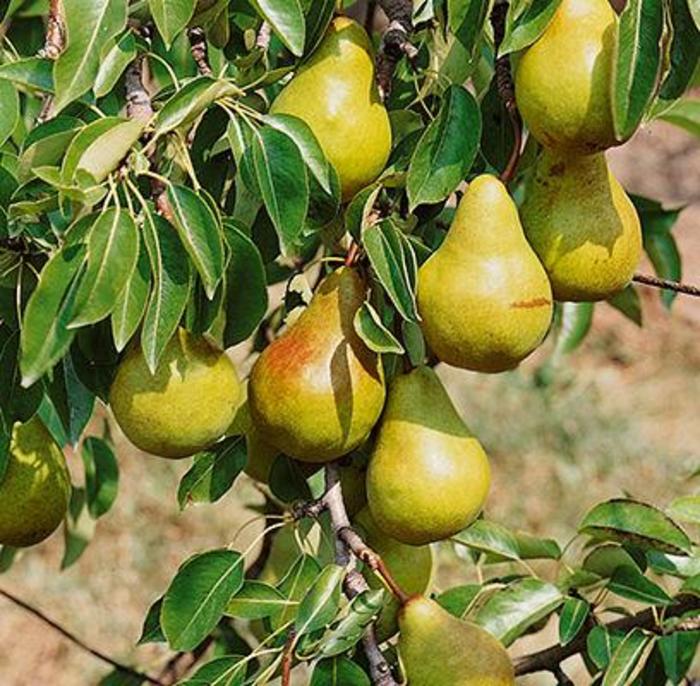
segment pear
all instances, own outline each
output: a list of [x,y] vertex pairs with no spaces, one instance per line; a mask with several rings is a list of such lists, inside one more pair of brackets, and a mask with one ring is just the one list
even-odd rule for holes
[[527,188],[521,214],[528,240],[541,259],[549,275],[555,299],[562,301],[593,301],[607,299],[624,288],[630,281],[641,257],[642,239],[639,217],[630,199],[609,169],[603,153],[586,156],[545,150],[537,162]]
[[399,612],[399,654],[410,686],[515,686],[514,670],[507,652],[502,644],[478,625],[455,618],[434,601],[419,595],[409,599]]
[[550,23],[540,38],[524,52],[517,65],[515,81],[516,97],[520,111],[529,130],[539,142],[548,147],[582,153],[592,153],[617,145],[613,124],[611,99],[612,89],[612,75],[618,20],[608,0],[563,0]]
[[241,389],[234,365],[224,352],[215,347],[202,337],[193,335],[180,328],[167,344],[154,374],[150,372],[140,345],[132,346],[120,364],[110,391],[110,403],[115,419],[129,440],[139,448],[154,455],[169,458],[187,457],[208,447],[222,437],[232,422],[239,404]]
[[419,270],[417,298],[423,331],[427,342],[440,360],[455,366],[481,372],[499,372],[514,368],[542,342],[549,328],[552,317],[552,293],[545,270],[525,238],[515,205],[503,184],[493,175],[482,175],[472,181],[460,203],[453,222],[443,243]]
[[62,450],[36,415],[25,424],[15,423],[12,432],[9,454],[9,459],[4,477],[0,479],[0,545],[15,547],[27,547],[37,544],[54,532],[66,515],[71,490],[70,479],[64,455]]
[[[377,527],[368,508],[364,508],[357,515],[354,520],[368,546],[380,556],[400,588],[409,595],[428,593],[433,583],[436,562],[432,548],[428,545],[422,546],[409,546],[386,535]],[[398,632],[397,616],[400,606],[399,600],[392,596],[388,596],[388,600],[374,624],[378,640],[383,643]],[[369,586],[374,589],[384,588],[382,582],[369,569],[364,574]]]
[[339,176],[342,198],[348,200],[364,187],[372,183],[384,169],[390,153],[392,138],[388,113],[380,101],[375,81],[374,62],[370,40],[363,28],[356,22],[346,17],[335,17],[317,49],[275,99],[270,110],[273,114],[290,114],[298,117],[308,124]]
[[385,397],[384,375],[378,356],[367,348],[354,329],[353,321],[366,296],[366,283],[356,270],[344,266],[324,279],[307,308],[285,333],[266,348],[256,362],[251,373],[249,387],[249,400],[252,419],[265,441],[292,457],[303,461],[321,463],[331,461],[353,450],[364,440],[380,416]]
[[468,526],[480,512],[489,490],[490,470],[487,457],[478,440],[473,436],[456,411],[446,391],[434,371],[425,366],[393,379],[376,444],[370,460],[367,477],[368,503],[373,519],[384,533],[404,543],[418,545],[448,538]]

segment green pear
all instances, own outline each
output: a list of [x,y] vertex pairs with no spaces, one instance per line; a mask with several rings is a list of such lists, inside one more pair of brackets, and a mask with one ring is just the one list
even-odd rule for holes
[[71,489],[70,478],[63,452],[37,416],[23,424],[15,423],[12,432],[9,454],[9,459],[4,477],[0,479],[0,545],[15,547],[27,547],[37,544],[54,532],[66,515]]
[[639,217],[630,199],[609,169],[603,153],[583,156],[545,150],[537,162],[527,188],[521,214],[528,240],[541,259],[550,279],[555,299],[562,301],[594,301],[607,299],[624,288],[630,281],[641,257],[642,239]]
[[317,138],[326,156],[338,173],[343,199],[348,200],[364,187],[372,183],[382,172],[390,154],[392,139],[388,114],[379,97],[375,81],[374,62],[370,40],[363,28],[356,22],[346,17],[335,17],[324,38],[317,49],[275,99],[270,111],[274,114],[290,114],[298,117],[307,123]]
[[265,441],[292,457],[303,461],[320,463],[331,461],[353,450],[364,440],[380,416],[385,396],[383,371],[378,356],[367,348],[354,329],[353,321],[366,296],[366,283],[356,270],[343,267],[324,279],[307,308],[285,333],[267,347],[256,361],[250,376],[249,400],[252,419]]
[[[431,546],[409,546],[386,535],[377,527],[368,508],[364,508],[357,515],[354,520],[366,544],[381,557],[394,579],[402,590],[409,595],[428,593],[433,583],[436,561]],[[398,630],[397,618],[400,605],[399,600],[387,594],[388,599],[375,624],[378,641],[383,642],[395,635]],[[369,570],[365,570],[364,575],[370,587],[374,589],[384,588],[383,582]]]
[[481,445],[461,419],[435,372],[426,367],[420,367],[407,374],[395,378],[391,384],[387,403],[376,444],[370,460],[367,477],[368,504],[373,518],[384,533],[404,543],[418,545],[448,538],[468,526],[481,511],[489,490],[490,470],[487,457]]
[[611,100],[612,88],[612,75],[618,20],[608,0],[563,0],[550,23],[540,38],[524,52],[517,65],[515,81],[517,103],[527,127],[538,141],[547,147],[584,153],[590,153],[606,149],[617,144],[613,125]]
[[110,392],[110,403],[115,419],[128,439],[139,448],[154,455],[169,458],[180,458],[189,456],[207,448],[223,436],[233,419],[239,404],[241,389],[234,365],[224,352],[213,346],[206,339],[179,329],[167,344],[154,374],[150,372],[140,345],[133,345],[120,364]]
[[434,601],[419,595],[409,599],[399,612],[399,653],[409,686],[515,686],[515,679],[513,666],[505,648],[497,639],[477,625],[454,617]]
[[545,270],[525,238],[516,207],[503,184],[493,175],[482,175],[472,181],[460,203],[453,222],[443,243],[419,270],[417,296],[423,331],[427,342],[439,360],[455,366],[481,372],[498,372],[514,368],[542,342],[549,328],[552,317],[552,293]]

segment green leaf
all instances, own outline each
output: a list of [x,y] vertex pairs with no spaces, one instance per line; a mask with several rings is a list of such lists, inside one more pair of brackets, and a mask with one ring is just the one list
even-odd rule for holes
[[643,323],[643,315],[640,298],[637,289],[630,284],[625,289],[611,297],[606,301],[612,306],[637,325],[641,327]]
[[622,597],[649,605],[660,606],[671,604],[672,599],[664,589],[644,576],[636,567],[622,566],[617,568],[607,586],[611,592]]
[[627,499],[614,499],[595,506],[584,518],[578,531],[599,540],[609,540],[633,544],[639,547],[656,549],[673,554],[688,555],[692,552],[690,540],[683,530],[661,511],[650,505]]
[[75,333],[67,327],[71,319],[73,306],[75,299],[77,278],[83,267],[86,255],[85,245],[78,244],[65,247],[57,252],[44,267],[41,273],[37,287],[30,297],[24,314],[21,341],[21,358],[22,386],[29,387],[56,364],[67,351]]
[[73,316],[69,326],[75,328],[98,322],[109,315],[115,308],[136,267],[139,249],[139,238],[137,229],[133,219],[127,210],[108,208],[96,221],[89,232],[87,268],[78,288]]
[[19,95],[14,85],[10,82],[6,80],[0,80],[0,145],[2,145],[9,139],[16,127],[19,119]]
[[657,551],[647,551],[646,555],[650,568],[657,573],[670,575],[682,578],[686,578],[700,574],[700,556],[697,556],[697,550],[692,558],[665,554]]
[[225,612],[228,616],[250,620],[268,618],[291,603],[277,589],[263,582],[251,580],[245,582],[243,586],[229,603]]
[[600,669],[605,669],[610,662],[611,656],[622,641],[624,637],[624,633],[617,631],[610,631],[602,626],[595,626],[589,633],[586,638],[587,648],[587,653],[595,665]]
[[[28,388],[22,388],[19,360],[20,332],[11,330],[7,327],[0,326],[0,388],[4,389],[0,397],[0,409],[10,426],[15,420],[28,421],[36,412],[42,400],[43,388],[42,383],[36,383]],[[7,428],[2,434],[4,443],[4,438],[7,434]]]
[[165,642],[166,638],[161,627],[161,615],[163,600],[161,596],[150,606],[145,619],[141,635],[136,645],[142,645],[157,642]]
[[164,596],[161,614],[161,625],[172,649],[186,651],[194,649],[215,627],[225,610],[231,598],[242,587],[244,558],[238,553],[230,550],[216,550],[192,556],[181,566]]
[[562,550],[556,540],[550,539],[540,538],[524,532],[512,532],[515,541],[518,549],[518,555],[521,560],[548,559],[557,560],[561,558],[562,554]]
[[178,491],[178,503],[182,510],[189,504],[200,503],[212,503],[217,501],[230,490],[235,480],[245,466],[247,458],[245,436],[235,436],[224,440],[216,444],[209,449],[196,455],[192,466],[182,479]]
[[170,185],[168,189],[168,199],[173,212],[173,221],[183,243],[201,277],[207,296],[211,300],[223,275],[225,264],[222,231],[220,220],[206,201],[194,191],[184,186]]
[[473,54],[482,35],[490,4],[489,0],[448,0],[449,29],[469,54]]
[[700,598],[700,574],[697,574],[684,581],[682,585],[680,590],[680,594],[685,594],[694,595]]
[[244,657],[239,655],[228,655],[215,658],[201,666],[193,676],[184,681],[180,682],[180,686],[243,686],[245,680],[247,667],[249,662],[244,661]]
[[355,646],[362,638],[366,629],[381,610],[384,604],[384,591],[380,589],[361,593],[353,599],[342,616],[332,624],[319,641],[319,655],[323,657],[332,657],[345,653]]
[[454,587],[440,594],[436,600],[444,609],[454,616],[464,620],[473,604],[474,600],[478,597],[482,589],[481,585],[477,584],[468,584],[460,586]]
[[149,10],[159,32],[167,48],[169,49],[174,39],[188,24],[194,13],[197,4],[196,0],[148,0]]
[[519,560],[519,552],[517,543],[510,531],[501,525],[487,520],[479,519],[466,529],[452,537],[454,541],[482,553],[492,553],[507,559],[514,560]]
[[83,444],[81,453],[85,471],[85,483],[87,506],[89,512],[94,519],[98,519],[110,510],[117,496],[119,477],[119,468],[112,447],[104,440],[97,437],[88,437]]
[[138,257],[135,268],[112,314],[112,333],[116,349],[120,352],[125,348],[134,335],[144,316],[148,302],[151,286],[151,273],[148,252],[142,239],[140,244]]
[[691,495],[677,498],[670,504],[666,511],[671,518],[695,524],[700,524],[700,495]]
[[691,14],[688,0],[670,0],[669,7],[673,30],[673,34],[670,52],[670,69],[664,80],[659,93],[659,97],[664,100],[674,100],[682,96],[688,87],[691,81],[700,57],[700,29],[695,23]]
[[136,41],[133,32],[128,29],[118,38],[107,44],[108,49],[101,62],[95,81],[94,90],[97,98],[103,97],[110,93],[130,63],[135,59],[137,54]]
[[94,85],[100,65],[102,49],[112,38],[125,28],[127,17],[127,0],[93,0],[87,4],[82,0],[62,0],[63,12],[68,40],[67,47],[54,63],[53,74],[56,91],[54,110],[58,112],[90,90]]
[[26,181],[30,178],[32,168],[57,165],[63,156],[73,138],[83,126],[81,121],[72,117],[60,116],[34,128],[23,142],[23,149],[19,159],[17,170],[17,176],[19,180]]
[[338,565],[328,565],[320,573],[301,601],[295,621],[296,635],[301,636],[307,633],[311,633],[328,625],[336,615],[340,604],[341,594],[341,585],[346,572],[345,568]]
[[475,621],[505,644],[509,645],[529,628],[556,610],[565,601],[561,592],[555,585],[533,578],[527,578],[516,581],[493,594],[480,609],[475,617]]
[[230,255],[225,274],[226,294],[225,305],[226,321],[223,336],[223,343],[225,348],[233,346],[249,337],[261,322],[268,308],[268,295],[264,264],[260,253],[256,245],[239,227],[233,220],[226,220],[223,227],[225,239],[229,249]]
[[693,98],[687,97],[680,100],[671,107],[658,116],[659,118],[675,125],[685,130],[696,137],[700,137],[700,98]]
[[314,667],[309,684],[309,686],[371,686],[371,681],[367,675],[360,666],[346,657],[340,657],[320,660]]
[[277,586],[278,589],[287,600],[291,601],[290,604],[272,617],[272,625],[275,630],[295,619],[299,603],[320,573],[321,568],[317,560],[310,555],[303,554],[297,559]]
[[286,134],[269,127],[264,127],[253,136],[251,149],[252,161],[261,197],[270,218],[278,234],[283,254],[294,255],[300,242],[309,203],[309,185],[305,165],[296,143]]
[[253,5],[263,19],[267,21],[283,43],[296,57],[302,56],[304,49],[306,28],[303,11],[299,0],[251,0]]
[[683,679],[687,674],[696,656],[700,637],[700,632],[679,632],[659,638],[657,645],[661,654],[665,673],[673,684],[681,684]]
[[[533,43],[542,35],[553,18],[562,0],[532,0],[526,9],[507,23],[505,36],[499,51],[500,56],[524,49]],[[517,4],[510,4],[511,14],[517,8]]]
[[53,64],[52,60],[35,57],[29,58],[23,58],[15,61],[0,65],[0,79],[10,81],[19,87],[51,93],[54,91],[53,74],[52,72]]
[[601,686],[628,686],[634,681],[643,668],[655,644],[656,637],[639,629],[633,629],[620,643],[613,653]]
[[570,597],[565,600],[559,620],[559,638],[560,642],[563,646],[567,645],[577,636],[584,625],[590,611],[590,606],[584,599]]
[[594,303],[586,303],[564,302],[557,308],[556,333],[556,339],[554,355],[559,356],[571,353],[577,349],[585,339],[591,328],[594,311]]
[[172,96],[158,113],[155,123],[155,135],[162,135],[181,127],[186,127],[193,123],[202,113],[218,99],[238,93],[238,89],[229,82],[215,79],[209,76],[199,76],[189,82]]
[[392,333],[384,326],[379,315],[369,302],[365,302],[361,308],[357,311],[353,322],[355,331],[365,343],[369,349],[377,353],[387,353],[404,354],[404,348]]
[[445,93],[439,114],[430,124],[421,138],[412,157],[407,176],[407,191],[411,212],[419,205],[436,203],[448,197],[466,177],[475,159],[481,136],[481,120],[479,107],[472,95],[461,86],[451,85]]
[[86,505],[86,497],[84,489],[72,487],[69,506],[64,526],[64,553],[61,563],[61,570],[65,570],[78,561],[87,548],[94,533],[95,527],[95,522],[89,514]]
[[158,215],[149,212],[144,216],[143,235],[150,259],[154,285],[144,318],[141,334],[141,346],[149,369],[154,372],[164,350],[177,328],[188,301],[192,282],[192,272],[188,256],[177,234],[166,220]]
[[407,320],[417,321],[416,296],[415,296],[417,264],[415,253],[410,243],[391,221],[386,220],[365,229],[362,236],[363,246],[379,281],[401,316]]
[[664,26],[663,5],[657,0],[629,0],[621,14],[616,42],[613,75],[613,120],[617,138],[621,141],[627,140],[634,132],[641,122],[654,95],[662,59],[661,48],[661,40]]

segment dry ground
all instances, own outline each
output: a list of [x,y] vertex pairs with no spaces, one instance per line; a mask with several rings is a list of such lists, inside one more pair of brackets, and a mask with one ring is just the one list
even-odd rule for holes
[[[597,307],[593,333],[560,374],[553,390],[536,390],[531,378],[539,359],[530,360],[516,373],[488,377],[443,368],[441,373],[461,411],[492,454],[495,479],[488,515],[511,526],[567,541],[580,517],[593,502],[624,492],[661,504],[698,487],[686,478],[700,463],[700,349],[697,344],[700,327],[700,302],[681,298],[670,316],[660,308],[656,292],[643,291],[646,326],[640,330],[606,305]],[[61,536],[24,556],[0,582],[100,648],[124,660],[136,660],[146,668],[163,660],[157,648],[133,649],[146,609],[172,576],[180,560],[198,550],[227,544],[250,515],[242,504],[256,500],[256,493],[245,483],[221,504],[178,512],[175,494],[179,477],[188,466],[146,457],[120,442],[121,486],[116,508],[98,524],[95,540],[77,565],[60,574]],[[676,231],[684,257],[686,281],[700,284],[700,145],[676,129],[660,123],[639,133],[631,143],[609,156],[623,183],[632,191],[658,198],[673,206],[687,205]],[[72,686],[96,684],[105,667],[15,607],[0,599],[0,686]],[[468,579],[468,564],[445,553],[439,584]],[[553,640],[550,631],[515,650],[532,649]],[[246,546],[257,531],[252,526],[240,536],[239,547]],[[540,675],[526,682],[538,686],[553,683]],[[582,674],[572,671],[578,685],[588,682]]]

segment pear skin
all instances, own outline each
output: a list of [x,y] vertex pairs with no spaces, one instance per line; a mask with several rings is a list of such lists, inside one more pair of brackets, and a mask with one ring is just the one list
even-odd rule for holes
[[618,19],[608,0],[563,0],[549,25],[537,41],[527,49],[518,61],[515,78],[516,97],[521,114],[531,133],[543,146],[587,154],[603,150],[618,144],[614,132],[611,101],[613,68]]
[[417,295],[423,330],[427,343],[440,360],[454,366],[481,372],[499,372],[514,368],[542,342],[550,326],[552,317],[552,293],[545,270],[525,238],[516,207],[503,184],[493,175],[482,175],[472,181],[458,208],[452,225],[443,243],[419,270]]
[[367,476],[368,505],[375,523],[385,534],[409,545],[421,545],[448,538],[468,526],[481,511],[490,487],[490,470],[487,457],[479,441],[474,437],[458,414],[436,373],[427,367],[420,367],[407,374],[397,377],[391,383],[387,403],[376,444],[370,460]]
[[234,365],[224,352],[213,346],[204,338],[179,329],[168,343],[154,374],[149,370],[140,345],[133,345],[120,364],[110,392],[110,403],[115,419],[129,440],[139,448],[154,455],[169,458],[183,458],[194,454],[208,447],[222,437],[233,420],[240,401],[241,389]]
[[631,280],[642,254],[642,237],[639,217],[633,204],[608,167],[604,153],[582,156],[545,150],[537,162],[527,187],[521,214],[528,240],[541,259],[550,279],[555,299],[562,301],[595,301],[607,299],[624,288]]
[[399,613],[399,654],[410,686],[515,686],[514,670],[507,652],[502,644],[493,636],[475,624],[458,619],[450,614],[434,601],[421,596],[414,596],[408,600]]
[[308,124],[339,176],[343,200],[349,200],[360,190],[374,181],[384,169],[391,150],[392,136],[388,114],[380,99],[375,81],[374,60],[370,40],[363,28],[356,22],[346,17],[335,17],[324,38],[317,49],[280,93],[272,104],[271,113],[295,115]]
[[66,515],[71,490],[70,479],[64,454],[39,418],[36,416],[24,424],[16,423],[13,427],[7,469],[4,476],[0,481],[0,545],[15,547],[28,547],[39,543],[54,532]]
[[[428,592],[433,584],[436,562],[434,553],[430,545],[420,546],[410,546],[385,535],[376,525],[367,507],[357,514],[354,521],[368,546],[379,555],[401,589],[409,595],[424,594]],[[400,603],[394,596],[389,596],[375,623],[375,631],[379,642],[383,642],[395,635],[398,630],[398,623],[397,619]],[[365,570],[364,575],[370,587],[374,589],[384,588],[383,583],[370,570]]]
[[252,419],[263,439],[291,457],[304,461],[320,463],[331,461],[353,450],[365,439],[380,416],[385,398],[385,387],[381,362],[376,354],[369,350],[354,330],[353,320],[366,295],[366,283],[356,270],[344,267],[327,277],[318,288],[308,307],[286,332],[263,351],[253,367],[249,385],[249,400]]

